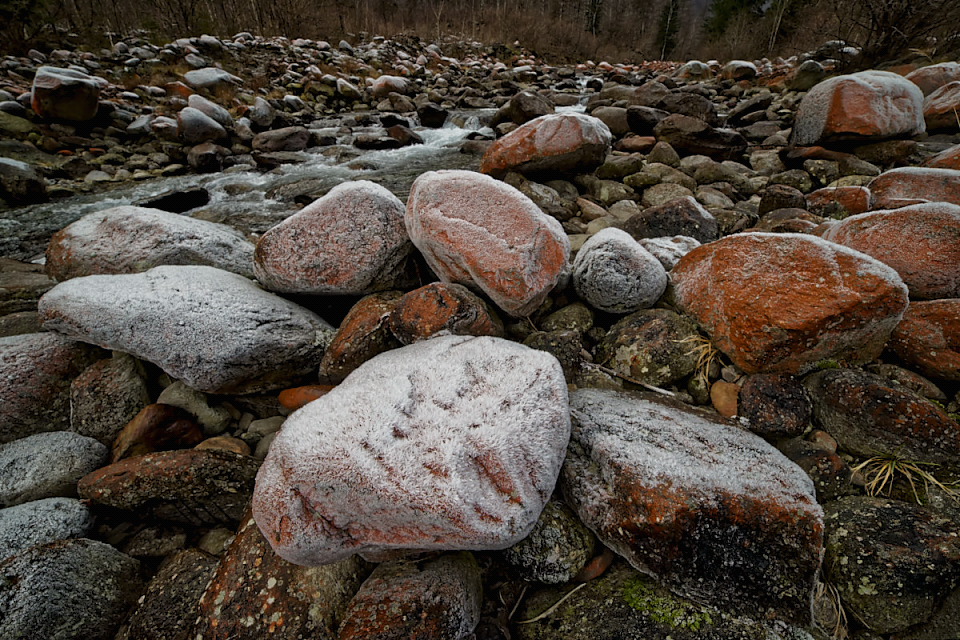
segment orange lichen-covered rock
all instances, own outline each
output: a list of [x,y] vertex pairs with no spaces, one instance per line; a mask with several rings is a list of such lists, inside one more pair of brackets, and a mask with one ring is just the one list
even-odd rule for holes
[[546,114],[528,122],[494,143],[483,156],[480,169],[484,173],[499,177],[512,170],[522,173],[555,172],[573,172],[582,173],[593,169],[602,164],[611,147],[612,135],[608,127],[597,118],[582,114]]
[[608,547],[676,593],[704,603],[760,618],[772,617],[802,624],[809,623],[813,589],[822,551],[823,517],[809,476],[761,438],[718,418],[651,395],[587,389],[571,393],[572,435],[561,479],[564,496],[583,520]]
[[929,158],[923,162],[922,166],[926,168],[931,168],[960,170],[960,144],[948,148],[941,152]]
[[322,382],[339,383],[355,369],[368,360],[381,353],[402,346],[389,329],[388,320],[403,294],[397,291],[389,291],[369,295],[363,298],[354,305],[345,317],[326,350],[320,363],[319,374]]
[[37,69],[33,82],[31,107],[38,116],[45,118],[53,118],[79,122],[91,120],[97,113],[101,84],[107,84],[103,80],[74,69],[43,66]]
[[332,385],[307,385],[284,390],[280,392],[278,399],[281,405],[290,410],[295,410],[321,397],[333,389]]
[[266,232],[256,246],[254,272],[258,280],[271,290],[286,293],[359,295],[392,288],[405,280],[407,260],[412,248],[404,227],[404,204],[384,187],[368,181],[354,181],[338,185],[324,196]]
[[876,258],[896,270],[909,289],[911,297],[925,299],[954,298],[960,297],[960,205],[933,202],[889,210],[873,211],[850,217],[828,228],[822,238],[846,246]]
[[857,138],[886,138],[915,135],[926,131],[923,116],[923,94],[915,84],[896,74],[882,71],[871,70],[832,78],[816,85],[806,94],[797,111],[793,132],[795,145],[809,145],[831,140]]
[[920,68],[906,75],[906,79],[917,85],[921,90],[924,96],[929,95],[941,87],[951,82],[960,80],[960,63],[956,62],[946,62]]
[[960,80],[956,80],[941,87],[926,97],[924,101],[924,116],[928,130],[950,130],[955,131],[960,130]]
[[477,288],[485,293],[502,309],[512,316],[527,316],[538,307],[558,282],[567,266],[570,250],[568,237],[558,221],[546,215],[528,198],[516,189],[483,174],[466,171],[435,171],[422,174],[412,185],[407,205],[406,224],[410,237],[435,273],[443,280]]
[[112,453],[111,462],[165,450],[189,448],[203,442],[203,430],[192,415],[179,407],[158,403],[145,406],[120,432],[112,444]]
[[875,178],[868,184],[871,194],[871,209],[892,209],[927,202],[945,202],[960,205],[960,170],[935,168],[903,167],[884,172]]
[[915,366],[927,376],[960,382],[960,299],[945,299],[940,300],[911,303],[901,322],[893,332],[889,346],[902,360]]
[[859,252],[809,235],[789,234],[747,233],[728,237],[700,247],[685,255],[671,272],[678,304],[698,321],[716,345],[747,373],[766,372],[795,373],[810,369],[821,360],[832,359],[862,363],[877,357],[908,303],[908,291],[896,271],[877,260]]
[[432,283],[403,295],[390,315],[388,323],[391,331],[403,344],[411,344],[442,332],[454,335],[484,335],[502,337],[504,333],[502,322],[491,311],[483,300],[461,285],[446,283]]
[[825,187],[806,195],[806,207],[810,212],[820,216],[843,217],[849,215],[854,215],[868,211],[870,207],[870,191],[864,186],[841,186],[839,187]]

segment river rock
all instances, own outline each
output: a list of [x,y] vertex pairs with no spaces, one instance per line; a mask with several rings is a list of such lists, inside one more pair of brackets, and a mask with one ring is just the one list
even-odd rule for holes
[[339,640],[350,640],[418,638],[441,640],[468,640],[475,637],[473,632],[479,621],[483,591],[479,566],[470,553],[462,552],[454,555],[446,555],[423,563],[401,562],[384,563],[377,567],[350,602],[337,636]]
[[524,580],[550,584],[561,584],[571,582],[593,557],[596,541],[592,533],[562,501],[551,500],[546,506],[530,535],[503,552],[503,558]]
[[738,613],[808,624],[814,584],[822,551],[823,514],[815,499],[813,483],[801,470],[760,438],[727,423],[653,396],[587,389],[571,393],[572,439],[562,475],[563,494],[602,542],[679,595]]
[[852,496],[831,503],[825,507],[827,531],[826,554],[824,561],[825,576],[837,589],[847,611],[876,633],[885,634],[902,631],[930,617],[960,581],[960,525],[925,507],[887,499]]
[[700,337],[695,324],[687,317],[666,309],[648,309],[626,316],[613,325],[598,345],[596,351],[597,362],[610,368],[618,374],[641,382],[658,386],[675,382],[692,373],[697,366],[695,343]]
[[167,450],[194,447],[203,441],[203,431],[192,415],[177,406],[160,403],[152,403],[142,408],[121,430],[112,443],[111,463],[122,459]]
[[139,413],[141,409],[150,403],[149,393],[139,363],[129,355],[117,353],[113,358],[99,361],[87,368],[71,383],[70,398],[71,413],[70,426],[72,431],[95,439],[108,447],[112,445],[117,435],[131,419]]
[[569,239],[558,221],[546,215],[530,200],[516,189],[485,175],[466,171],[435,171],[421,174],[413,184],[407,204],[406,225],[410,237],[435,273],[443,280],[477,288],[485,293],[503,310],[515,317],[527,315],[537,309],[562,276],[566,268],[570,251]]
[[665,270],[670,271],[684,255],[702,244],[695,239],[687,236],[672,236],[674,237],[642,238],[637,241],[649,252],[660,261]]
[[160,265],[207,265],[249,277],[253,275],[253,245],[239,232],[225,225],[192,218],[161,210],[124,205],[86,215],[53,235],[46,253],[48,274],[59,281],[96,274],[117,274],[141,272]]
[[612,313],[629,313],[653,306],[663,293],[668,281],[666,272],[659,260],[651,254],[627,233],[620,229],[606,228],[589,238],[577,254],[573,268],[573,283],[578,295],[596,309]]
[[80,122],[91,120],[97,113],[101,82],[79,70],[42,66],[37,69],[33,82],[31,104],[33,111],[40,117],[66,120]]
[[691,196],[687,195],[656,206],[651,206],[629,217],[623,225],[624,230],[635,238],[657,238],[673,236],[682,236],[691,237],[702,243],[711,242],[719,237],[718,223],[712,214]]
[[379,354],[402,346],[389,327],[389,318],[403,294],[396,291],[388,291],[370,295],[363,298],[352,307],[337,330],[325,352],[320,364],[319,374],[321,381],[337,384],[363,363]]
[[926,97],[924,101],[924,116],[927,128],[931,131],[942,130],[955,131],[960,130],[960,94],[960,80],[956,80],[941,87]]
[[74,539],[30,548],[0,563],[0,572],[5,578],[0,585],[0,638],[41,638],[51,640],[112,640],[117,629],[140,594],[142,585],[139,575],[139,563],[105,543],[87,539]]
[[188,106],[200,111],[215,121],[225,129],[229,129],[234,126],[233,119],[229,112],[223,107],[198,94],[189,95],[187,102]]
[[112,349],[126,352],[154,363],[192,388],[209,393],[246,393],[288,386],[291,379],[305,374],[318,365],[323,352],[323,339],[333,328],[312,312],[264,291],[242,276],[206,266],[161,266],[140,274],[88,276],[63,282],[42,297],[39,311],[45,328]]
[[242,79],[223,70],[213,67],[208,67],[189,71],[183,74],[184,81],[192,88],[201,90],[214,91],[231,88],[243,84]]
[[0,157],[0,198],[11,205],[16,206],[46,202],[48,198],[46,182],[32,166],[24,162],[8,158]]
[[948,148],[939,153],[932,156],[923,162],[922,166],[926,168],[935,168],[960,170],[960,144]]
[[812,404],[809,396],[801,382],[795,377],[784,374],[761,374],[747,375],[740,388],[738,401],[738,411],[741,422],[751,431],[766,438],[796,437],[803,434],[810,423],[812,416]]
[[390,315],[388,322],[390,330],[401,343],[410,344],[440,334],[504,337],[503,324],[482,299],[461,285],[446,283],[432,283],[403,295]]
[[494,115],[489,126],[494,127],[505,122],[511,122],[517,125],[522,125],[536,118],[554,113],[554,106],[552,102],[538,93],[531,91],[521,91],[510,98]]
[[939,407],[916,394],[880,376],[855,369],[828,369],[809,376],[803,380],[813,402],[814,414],[819,425],[836,439],[843,450],[865,458],[885,455],[922,462],[960,468],[960,424]]
[[367,181],[355,181],[341,184],[300,211],[266,232],[257,244],[254,269],[258,280],[271,290],[288,293],[359,295],[392,288],[406,280],[407,259],[413,249],[404,226],[404,204],[383,186]]
[[729,129],[715,128],[698,118],[680,114],[671,114],[656,124],[654,133],[658,141],[669,143],[677,151],[687,155],[701,154],[717,160],[738,160],[747,147],[747,141],[736,131]]
[[104,445],[91,438],[64,431],[55,431],[40,433],[0,445],[0,506],[12,506],[49,497],[75,496],[78,480],[104,464],[108,457],[108,450]]
[[671,273],[678,304],[705,328],[717,348],[727,354],[735,364],[747,373],[766,372],[795,373],[809,369],[822,360],[833,359],[862,363],[876,358],[907,306],[907,288],[893,269],[862,253],[810,236],[793,234],[748,233],[731,236],[695,249],[683,257]]
[[889,347],[905,362],[916,367],[927,376],[960,383],[960,299],[912,302],[905,313],[903,318],[891,336]]
[[937,203],[912,205],[893,210],[874,211],[849,217],[830,227],[821,235],[824,239],[846,246],[871,256],[895,269],[909,289],[911,297],[923,299],[960,298],[960,204]]
[[390,551],[507,548],[531,531],[554,487],[568,437],[567,388],[560,365],[548,354],[493,337],[440,336],[380,355],[361,366],[337,388],[290,416],[274,442],[258,477],[253,509],[257,522],[278,554],[298,564],[326,564],[357,554],[376,557]]
[[868,211],[870,207],[870,191],[864,186],[849,186],[825,187],[812,192],[806,195],[806,209],[813,214],[824,217],[844,218],[850,215],[856,215]]
[[247,115],[254,126],[261,128],[269,128],[274,122],[277,116],[276,111],[272,105],[264,98],[257,96]]
[[945,62],[926,66],[908,73],[905,77],[920,88],[924,96],[927,96],[943,86],[952,82],[960,80],[960,63],[956,62]]
[[89,346],[52,333],[31,333],[0,338],[0,398],[0,444],[45,431],[67,430],[70,425],[70,382],[103,353]]
[[149,515],[158,519],[197,525],[223,523],[234,523],[240,520],[248,504],[259,464],[256,459],[227,451],[211,449],[190,449],[155,453],[121,460],[83,477],[78,486],[80,497],[100,505]]
[[72,538],[84,537],[93,529],[94,518],[89,508],[76,499],[61,497],[52,497],[25,503],[0,510],[0,562],[31,547]]
[[908,137],[922,133],[926,130],[923,115],[923,94],[916,85],[899,75],[884,71],[870,70],[853,74],[834,77],[817,84],[804,97],[798,108],[793,129],[793,142],[798,145],[812,145],[831,140],[846,139]]
[[495,142],[484,154],[479,170],[499,178],[511,170],[525,174],[563,172],[576,173],[588,172],[602,164],[612,145],[612,134],[605,124],[598,119],[582,114],[569,113],[544,115],[530,121]]
[[191,107],[186,107],[177,114],[178,131],[179,137],[185,144],[192,145],[213,141],[221,141],[227,139],[227,132],[217,121],[198,109]]
[[885,172],[875,178],[868,184],[871,194],[871,209],[894,209],[914,204],[929,202],[945,202],[960,206],[960,170],[926,168],[922,167],[903,167]]
[[290,151],[302,151],[307,148],[310,141],[310,131],[303,126],[292,126],[262,132],[257,134],[253,139],[252,144],[254,150],[265,152]]
[[376,98],[381,99],[385,97],[390,93],[397,93],[404,94],[408,91],[409,85],[408,81],[402,77],[390,75],[382,75],[372,80],[371,89],[372,94]]

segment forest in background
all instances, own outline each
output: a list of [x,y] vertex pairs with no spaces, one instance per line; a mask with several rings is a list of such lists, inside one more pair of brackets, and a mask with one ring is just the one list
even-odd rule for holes
[[517,43],[557,63],[591,59],[617,61],[756,58],[794,55],[815,48],[826,40],[841,39],[864,50],[864,66],[906,55],[941,56],[960,49],[960,4],[957,0],[345,0],[154,0],[146,3],[135,0],[0,0],[0,53],[22,53],[29,47],[53,47],[70,32],[74,41],[91,46],[108,45],[111,36],[140,30],[154,41],[204,33],[225,36],[247,30],[259,35],[334,40],[359,34],[392,36],[404,34],[439,40],[448,36],[487,43]]

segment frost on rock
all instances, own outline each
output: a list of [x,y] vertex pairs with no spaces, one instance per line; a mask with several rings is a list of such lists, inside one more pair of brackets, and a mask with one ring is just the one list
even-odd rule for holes
[[559,281],[568,263],[570,248],[568,237],[558,221],[542,212],[530,199],[511,186],[479,173],[455,170],[425,172],[413,183],[407,205],[406,226],[410,237],[434,272],[443,280],[479,289],[488,295],[501,309],[514,316],[528,315],[538,307]]
[[317,315],[293,303],[260,289],[251,281],[239,275],[205,266],[162,266],[140,274],[89,276],[62,282],[44,295],[39,304],[40,318],[45,328],[91,344],[125,352],[153,363],[194,389],[208,393],[245,393],[282,387],[298,376],[314,371],[323,355],[324,337],[334,329]]
[[253,245],[239,232],[225,225],[196,219],[160,210],[133,206],[119,206],[84,216],[54,235],[47,250],[47,271],[50,276],[60,281],[80,276],[99,274],[115,274],[141,272],[160,265],[207,265],[248,276],[253,276]]
[[871,209],[893,209],[926,202],[942,202],[960,205],[960,170],[917,167],[902,167],[887,171],[876,177],[869,184]]
[[898,74],[882,71],[870,70],[853,74],[834,77],[815,85],[804,97],[797,111],[794,129],[794,143],[798,145],[813,145],[825,140],[849,138],[885,138],[920,134],[926,130],[923,114],[923,93],[916,85]]
[[823,513],[815,499],[814,486],[806,474],[769,444],[745,430],[653,396],[591,389],[571,393],[571,442],[561,481],[565,496],[583,520],[607,546],[681,596],[756,617],[774,617],[797,623],[809,623],[813,584],[822,553]]
[[700,246],[700,242],[694,238],[687,236],[672,236],[674,237],[644,238],[637,240],[644,248],[660,261],[665,270],[670,271],[685,254]]
[[362,365],[331,392],[291,415],[275,440],[257,478],[252,510],[259,526],[279,556],[297,564],[328,564],[358,553],[369,557],[392,551],[464,549],[504,549],[529,534],[555,486],[569,436],[567,389],[560,364],[551,355],[494,337],[441,336],[382,354]]
[[368,181],[355,181],[338,185],[324,196],[266,232],[257,244],[254,269],[258,280],[271,290],[286,293],[345,295],[361,295],[392,288],[403,283],[405,269],[412,247],[404,226],[404,204],[384,187]]
[[613,313],[628,313],[653,306],[667,287],[667,274],[660,261],[623,230],[610,227],[602,230],[586,241],[578,253],[573,266],[573,282],[577,293],[596,309]]

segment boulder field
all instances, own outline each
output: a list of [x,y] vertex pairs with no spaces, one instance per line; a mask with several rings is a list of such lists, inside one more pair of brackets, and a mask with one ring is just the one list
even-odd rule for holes
[[[839,75],[825,48],[791,60],[551,66],[531,53],[464,43],[457,57],[416,38],[337,43],[238,36],[186,38],[161,47],[130,38],[97,55],[63,49],[5,60],[0,85],[0,126],[11,138],[0,166],[0,196],[12,206],[100,190],[110,183],[195,172],[252,172],[336,157],[359,165],[423,140],[424,130],[476,116],[482,126],[459,144],[469,168],[420,170],[407,194],[363,178],[268,195],[291,203],[289,215],[261,231],[210,215],[203,189],[105,206],[52,230],[20,213],[0,220],[0,567],[0,637],[114,640],[423,638],[445,640],[555,639],[955,640],[960,634],[960,123],[941,116],[956,104],[957,63]],[[176,81],[119,86],[124,76],[183,63]],[[254,88],[260,71],[275,90]]]

